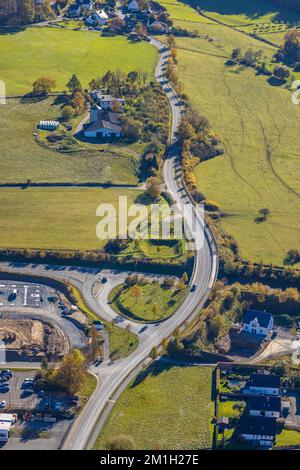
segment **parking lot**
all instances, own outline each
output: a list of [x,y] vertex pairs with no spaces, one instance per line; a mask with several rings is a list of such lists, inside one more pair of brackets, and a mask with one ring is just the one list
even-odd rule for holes
[[6,450],[29,449],[57,449],[61,441],[72,422],[72,419],[65,419],[65,412],[71,408],[75,411],[76,407],[80,405],[77,397],[72,398],[65,394],[57,392],[49,392],[33,390],[33,384],[31,385],[29,379],[34,379],[35,371],[12,371],[12,376],[8,382],[9,386],[9,391],[5,393],[0,393],[0,413],[18,413],[18,418],[17,422],[13,427],[9,441],[5,443],[0,443],[0,447]]
[[62,412],[70,407],[69,401],[69,397],[61,393],[48,393],[40,394],[37,392],[32,392],[32,386],[25,386],[25,379],[33,379],[35,375],[35,371],[20,371],[16,372],[13,372],[12,378],[7,382],[9,385],[9,391],[1,394],[1,387],[0,390],[0,403],[5,400],[6,406],[1,411],[14,410],[18,410],[44,412],[51,413]]
[[0,282],[0,310],[11,307],[22,308],[20,307],[39,308],[42,306],[44,308],[51,309],[55,308],[55,303],[48,300],[50,299],[57,299],[57,292],[48,286],[28,283],[28,284],[16,282]]

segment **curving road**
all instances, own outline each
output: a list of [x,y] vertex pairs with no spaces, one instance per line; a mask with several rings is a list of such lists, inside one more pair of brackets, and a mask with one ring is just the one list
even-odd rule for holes
[[[197,315],[200,309],[204,304],[216,279],[218,270],[218,258],[217,249],[213,236],[202,217],[198,215],[196,221],[197,230],[204,231],[205,235],[202,249],[196,252],[194,268],[189,285],[195,285],[193,292],[190,291],[184,301],[172,317],[160,323],[143,325],[127,320],[119,325],[124,328],[129,328],[139,336],[139,344],[136,350],[127,358],[113,362],[104,362],[96,369],[92,370],[99,378],[98,385],[93,395],[81,413],[75,421],[63,444],[63,449],[69,449],[78,450],[88,448],[92,448],[112,404],[110,399],[117,396],[120,391],[138,371],[142,364],[146,362],[153,347],[159,346],[164,338],[171,336],[175,328]],[[115,271],[104,272],[109,282],[98,293],[94,293],[94,285],[99,279],[100,270],[83,268],[72,268],[36,265],[18,266],[5,263],[5,269],[15,272],[42,274],[70,282],[80,289],[88,306],[109,322],[116,316],[107,303],[107,298],[110,290],[124,279],[128,273],[122,273]],[[175,133],[181,119],[181,109],[175,93],[167,82],[164,72],[164,65],[168,57],[169,52],[164,45],[155,39],[151,39],[151,43],[160,51],[160,59],[156,69],[156,78],[162,85],[170,102],[172,113],[172,126],[170,138],[171,143],[164,166],[164,176],[167,189],[172,195],[175,201],[178,212],[183,213],[184,205],[191,202],[181,179],[180,166],[180,157],[177,151]]]
[[[103,364],[98,371],[101,383],[72,428],[64,444],[63,449],[77,449],[92,448],[103,423],[100,416],[114,393],[138,368],[147,358],[153,347],[159,345],[163,339],[171,335],[176,327],[182,325],[184,321],[196,315],[205,302],[217,276],[218,266],[217,248],[212,234],[202,218],[198,217],[196,221],[197,230],[205,230],[204,244],[201,251],[196,252],[194,269],[191,280],[191,284],[196,286],[195,292],[190,292],[183,303],[172,317],[164,322],[154,325],[148,325],[147,329],[139,337],[140,341],[137,350],[127,358],[116,362],[111,365]],[[151,43],[160,51],[160,59],[156,69],[156,78],[162,85],[169,99],[172,111],[171,146],[164,167],[164,177],[167,188],[177,203],[178,211],[182,213],[185,204],[191,202],[182,182],[179,165],[179,156],[174,145],[176,131],[181,119],[181,109],[177,102],[176,95],[166,80],[163,69],[169,53],[163,44],[152,38]],[[106,311],[105,305],[101,304],[102,310]]]

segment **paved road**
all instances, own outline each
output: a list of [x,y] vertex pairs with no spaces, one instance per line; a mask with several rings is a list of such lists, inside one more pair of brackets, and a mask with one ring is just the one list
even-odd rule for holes
[[[194,270],[191,281],[196,287],[195,291],[188,294],[184,302],[172,317],[164,322],[154,325],[148,325],[147,329],[139,337],[140,341],[136,350],[128,358],[117,361],[110,365],[105,363],[100,366],[98,373],[101,383],[94,395],[93,399],[89,401],[85,408],[72,427],[64,445],[64,449],[77,449],[92,448],[103,423],[100,417],[111,397],[133,372],[138,370],[139,365],[146,360],[153,346],[158,346],[163,339],[171,335],[176,327],[180,325],[187,319],[197,314],[207,298],[216,278],[218,266],[217,249],[212,235],[200,216],[196,221],[198,230],[205,230],[204,248],[196,253]],[[164,174],[166,185],[177,204],[179,212],[183,212],[184,205],[190,201],[178,173],[178,156],[171,144],[169,153],[164,168]],[[152,39],[152,44],[161,51],[160,58],[156,71],[156,79],[163,84],[171,105],[173,118],[171,137],[172,143],[175,141],[175,133],[181,118],[181,110],[177,102],[176,95],[167,83],[164,75],[163,68],[169,53],[159,41]],[[103,309],[107,313],[107,308],[102,305]]]
[[[218,266],[217,250],[213,237],[201,216],[198,215],[196,222],[197,230],[205,230],[204,243],[202,249],[196,252],[194,269],[191,279],[191,285],[195,285],[195,290],[189,293],[184,301],[172,317],[163,322],[149,325],[137,324],[128,320],[119,325],[124,328],[129,328],[139,335],[139,344],[136,350],[127,358],[113,362],[103,362],[100,367],[91,370],[99,377],[98,385],[93,395],[82,412],[75,421],[64,443],[63,448],[78,450],[92,447],[104,422],[101,416],[106,407],[110,402],[111,397],[117,395],[119,389],[138,371],[141,364],[149,361],[148,356],[154,346],[159,346],[162,340],[171,335],[176,327],[181,325],[187,320],[196,316],[206,300],[217,276]],[[95,283],[99,283],[100,270],[96,269],[33,265],[20,265],[4,263],[3,267],[8,270],[31,274],[42,274],[54,278],[64,280],[73,284],[82,292],[86,303],[103,318],[111,321],[116,314],[111,309],[107,303],[107,297],[110,290],[116,283],[120,283],[128,273],[121,273],[117,271],[106,272],[105,276],[109,278],[107,287],[103,287],[98,294],[94,292]],[[156,79],[162,83],[171,104],[173,119],[170,150],[164,165],[164,175],[167,188],[172,195],[177,204],[178,212],[183,213],[184,205],[190,202],[189,196],[184,188],[179,171],[179,156],[176,151],[175,138],[175,133],[181,118],[181,109],[178,104],[176,95],[166,82],[163,71],[169,53],[159,41],[152,39],[152,43],[160,52],[160,58],[156,71]]]

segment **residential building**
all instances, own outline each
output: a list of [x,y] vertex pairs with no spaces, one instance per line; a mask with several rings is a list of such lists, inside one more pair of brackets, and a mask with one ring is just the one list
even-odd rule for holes
[[67,16],[74,18],[79,17],[81,14],[81,5],[78,3],[74,3],[70,5],[67,11]]
[[256,396],[254,397],[250,397],[249,402],[249,412],[250,416],[259,416],[269,418],[279,418],[281,413],[281,398],[273,396]]
[[128,10],[133,11],[138,11],[140,10],[140,6],[138,0],[133,0],[129,1],[129,2],[127,6]]
[[279,396],[280,392],[280,377],[276,375],[268,374],[253,374],[250,380],[249,388],[251,393],[262,395]]
[[93,4],[92,0],[77,0],[77,2],[81,7],[82,8],[86,9],[87,10],[91,10],[93,8]]
[[252,443],[256,447],[265,448],[267,449],[272,447],[275,441],[276,435],[276,418],[271,418],[247,416],[241,418],[239,423],[238,432],[239,436],[245,440]]
[[83,131],[85,138],[120,138],[123,134],[122,127],[117,114],[110,111],[101,109],[99,106],[96,105],[90,109],[90,123],[85,125]]
[[86,22],[87,24],[92,26],[97,25],[102,26],[108,24],[109,18],[109,17],[105,11],[103,10],[100,10],[93,12],[91,15],[86,18]]
[[147,23],[147,27],[149,31],[154,32],[167,32],[169,28],[169,26],[165,23],[162,22],[155,18],[151,17],[148,21]]
[[253,334],[257,335],[266,336],[272,331],[274,323],[272,315],[270,313],[249,309],[244,313],[243,324],[243,331]]
[[94,90],[91,94],[96,103],[103,109],[105,110],[109,109],[113,111],[114,103],[118,103],[121,107],[123,107],[125,103],[124,99],[114,97],[108,94],[104,94],[99,90]]

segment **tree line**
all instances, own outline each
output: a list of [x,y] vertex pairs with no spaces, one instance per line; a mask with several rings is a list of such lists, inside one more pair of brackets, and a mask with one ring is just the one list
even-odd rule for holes
[[49,0],[44,0],[40,3],[38,3],[34,0],[0,0],[0,25],[5,26],[20,26],[30,24],[35,22],[42,21],[53,18],[54,16]]

